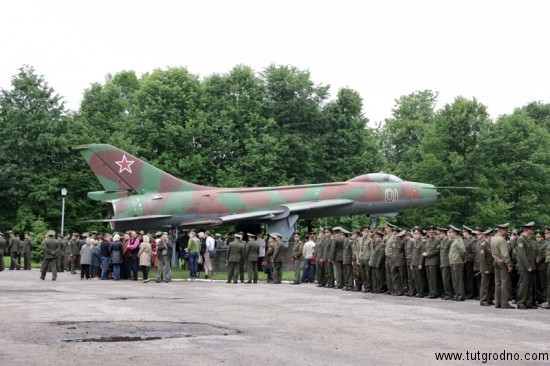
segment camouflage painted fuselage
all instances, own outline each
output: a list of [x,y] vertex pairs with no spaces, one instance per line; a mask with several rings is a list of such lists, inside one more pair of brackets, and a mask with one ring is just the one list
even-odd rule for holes
[[82,154],[104,187],[105,191],[88,193],[91,199],[112,203],[113,216],[105,221],[110,222],[115,229],[123,230],[135,228],[148,229],[182,226],[211,226],[236,223],[241,221],[254,222],[265,222],[281,220],[294,214],[303,219],[365,214],[373,216],[392,216],[404,210],[429,206],[436,202],[438,193],[433,185],[413,182],[405,182],[392,175],[380,173],[362,175],[344,182],[276,187],[246,188],[216,188],[197,185],[178,179],[123,151],[109,145],[85,145],[76,147]]

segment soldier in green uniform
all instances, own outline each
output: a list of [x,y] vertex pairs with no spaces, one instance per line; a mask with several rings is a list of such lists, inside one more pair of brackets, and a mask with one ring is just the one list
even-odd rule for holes
[[392,279],[391,281],[393,285],[393,295],[398,296],[403,296],[404,294],[406,279],[406,270],[405,243],[404,239],[406,232],[405,230],[393,235],[393,248],[392,252],[393,254]]
[[464,263],[466,256],[466,252],[463,240],[460,236],[461,230],[452,225],[451,224],[449,235],[452,242],[449,251],[449,260],[452,277],[452,282],[455,294],[453,300],[458,301],[465,301],[464,278]]
[[273,247],[273,284],[281,284],[282,280],[283,264],[285,257],[284,253],[285,249],[283,241],[283,237],[280,233],[276,233],[276,240]]
[[538,245],[538,248],[536,260],[537,267],[536,276],[535,276],[537,285],[536,288],[537,291],[536,296],[537,303],[541,304],[545,302],[547,296],[546,293],[547,284],[546,277],[547,266],[546,259],[546,255],[548,248],[548,244],[545,240],[545,236],[544,231],[538,230],[535,234],[535,239]]
[[426,283],[424,263],[425,257],[421,256],[427,243],[426,239],[422,237],[423,231],[421,227],[415,226],[412,230],[412,235],[414,240],[414,244],[412,256],[409,269],[413,274],[414,278],[413,285],[409,290],[408,296],[415,296],[419,298],[422,298],[427,295],[426,291]]
[[24,268],[26,270],[31,270],[32,256],[32,243],[28,232],[25,232],[24,235],[24,241],[23,241],[21,250],[23,258]]
[[8,247],[8,248],[10,255],[10,270],[15,270],[13,269],[20,270],[21,266],[18,260],[20,252],[20,240],[18,236],[12,231],[9,232],[10,236]]
[[341,289],[348,291],[353,290],[353,267],[352,269],[353,261],[353,251],[352,247],[354,242],[349,238],[349,233],[346,229],[342,228],[341,233],[344,241],[343,246],[342,264],[343,268],[343,288]]
[[332,261],[330,259],[332,248],[335,244],[334,242],[334,238],[331,234],[331,230],[328,228],[325,229],[325,236],[326,238],[323,253],[323,258],[322,256],[325,273],[325,282],[327,288],[335,288],[334,281],[334,270]]
[[494,305],[493,299],[494,293],[494,260],[491,251],[491,244],[493,229],[491,228],[482,233],[484,237],[479,244],[480,272],[482,277],[480,291],[480,306],[487,306]]
[[474,245],[475,250],[474,257],[474,271],[475,283],[477,294],[474,298],[476,300],[480,300],[481,286],[482,275],[480,271],[480,254],[479,247],[481,243],[485,240],[485,235],[483,234],[484,230],[480,227],[476,227],[472,232],[475,238]]
[[533,305],[533,274],[536,268],[535,258],[536,254],[534,249],[537,243],[531,239],[533,230],[534,222],[531,222],[523,225],[523,231],[518,240],[517,247],[518,268],[520,273],[519,290],[517,304],[517,309],[527,309],[536,308],[536,305]]
[[463,230],[464,244],[466,253],[466,257],[464,265],[464,280],[466,299],[472,299],[476,297],[477,288],[475,285],[474,269],[475,253],[475,240],[472,234],[473,230],[467,226],[463,226]]
[[[276,241],[276,236],[274,233],[270,233],[267,245],[266,252],[264,267],[264,272],[267,274],[267,283],[272,283],[274,282],[273,277],[273,255],[274,245]],[[265,266],[268,266],[266,270]]]
[[80,250],[82,245],[81,244],[81,240],[79,240],[79,233],[74,232],[76,233],[73,233],[73,238],[70,240],[69,244],[71,252],[70,263],[70,268],[71,274],[76,274],[76,270],[78,263],[79,265]]
[[59,234],[58,233],[57,238],[57,239],[59,243],[59,248],[57,252],[57,260],[56,264],[57,268],[57,272],[64,272],[65,254],[66,247],[68,243],[65,242],[63,236]]
[[358,230],[352,230],[352,236],[350,240],[352,240],[352,264],[353,276],[354,286],[353,290],[357,292],[362,290],[362,280],[360,266],[358,258],[359,246],[358,240],[360,235]]
[[343,256],[344,238],[341,232],[341,227],[334,227],[332,231],[333,231],[334,235],[331,244],[330,260],[334,267],[335,276],[336,282],[336,287],[340,289],[344,288],[343,260]]
[[0,232],[0,271],[4,271],[5,267],[4,262],[4,253],[6,246],[6,241],[2,232]]
[[294,241],[292,257],[293,261],[294,273],[294,280],[293,284],[297,285],[301,283],[301,279],[300,270],[302,266],[303,258],[303,250],[304,244],[301,240],[300,233],[296,232],[294,235]]
[[369,237],[369,228],[365,226],[362,230],[361,235],[358,239],[358,248],[357,259],[359,266],[359,270],[361,281],[363,288],[363,292],[372,292],[372,271],[369,262],[372,251],[372,243],[373,241],[371,237]]
[[52,280],[55,281],[57,277],[57,260],[58,256],[57,253],[59,249],[59,242],[55,238],[55,233],[53,230],[49,230],[46,235],[46,239],[44,240],[42,244],[44,248],[44,260],[41,269],[41,273],[40,278],[45,281],[46,274],[49,269],[52,273]]
[[315,255],[317,259],[316,266],[316,275],[317,287],[325,287],[326,285],[325,268],[325,264],[323,259],[326,240],[324,229],[320,228],[319,234],[316,243]]
[[383,240],[385,234],[377,230],[374,237],[373,248],[369,261],[369,266],[373,268],[373,293],[384,293],[386,290],[386,282],[384,277],[386,272],[385,263],[385,244]]
[[422,254],[424,258],[424,264],[426,268],[429,290],[429,298],[437,298],[439,294],[438,286],[438,282],[440,266],[440,240],[435,235],[434,226],[429,226],[427,232],[428,230],[428,240],[426,245],[425,250]]
[[[550,265],[547,265],[546,274],[546,285],[547,283],[546,292],[546,303],[541,306],[546,309],[550,309]],[[546,263],[550,263],[550,226],[547,226],[545,232],[545,243],[547,246],[545,261]]]
[[246,244],[244,256],[247,261],[247,265],[248,279],[247,283],[252,283],[252,281],[257,284],[258,278],[258,260],[260,247],[259,243],[255,240],[256,236],[255,234],[247,233],[249,240]]
[[234,284],[238,283],[241,262],[243,262],[244,252],[244,245],[242,242],[242,235],[238,233],[235,236],[235,240],[228,246],[226,261],[227,259],[228,274],[227,283],[231,283],[232,280]]
[[392,272],[394,264],[393,257],[393,250],[395,242],[394,231],[397,227],[391,223],[387,223],[385,231],[386,233],[386,237],[384,241],[385,247],[385,274],[386,286],[387,290],[386,294],[393,294],[394,290],[392,280]]
[[414,249],[415,241],[411,234],[407,231],[404,237],[405,246],[405,250],[406,266],[405,265],[406,273],[406,285],[407,289],[406,296],[415,296],[416,294],[415,288],[416,288],[414,281],[414,273],[411,269],[412,256]]
[[508,250],[508,245],[505,238],[507,237],[509,223],[497,225],[497,234],[492,239],[490,244],[491,248],[491,253],[493,257],[494,261],[495,285],[495,308],[510,309],[514,308],[508,304],[509,296],[509,274],[512,269],[512,265]]
[[444,293],[442,294],[441,298],[445,300],[450,300],[454,298],[454,291],[452,283],[452,277],[450,268],[449,255],[450,248],[452,241],[447,235],[447,228],[438,228],[439,232],[439,239],[441,240],[440,263],[440,267],[442,279],[443,289]]
[[71,260],[72,254],[71,241],[72,239],[70,233],[67,233],[65,238],[66,246],[65,244],[64,257],[64,261],[63,266],[64,264],[64,270],[68,272],[71,272]]

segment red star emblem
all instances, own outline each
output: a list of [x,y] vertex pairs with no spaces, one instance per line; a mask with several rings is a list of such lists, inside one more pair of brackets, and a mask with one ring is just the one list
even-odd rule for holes
[[127,171],[130,173],[132,173],[131,167],[130,166],[136,161],[131,161],[127,160],[126,156],[124,154],[123,157],[121,161],[116,161],[115,163],[120,167],[119,174],[123,172],[123,171]]

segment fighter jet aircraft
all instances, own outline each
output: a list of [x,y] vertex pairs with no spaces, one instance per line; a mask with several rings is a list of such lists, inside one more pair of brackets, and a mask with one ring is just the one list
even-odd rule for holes
[[266,223],[269,231],[280,232],[287,241],[293,231],[298,218],[307,219],[367,214],[372,217],[397,215],[400,211],[430,206],[437,202],[438,192],[433,185],[414,182],[406,182],[393,175],[382,173],[365,174],[343,182],[273,187],[239,188],[218,188],[198,185],[177,178],[114,146],[103,144],[76,145],[105,190],[97,192],[89,192],[88,197],[94,200],[110,203],[110,218],[96,221],[109,223],[115,230],[205,227],[243,223]]

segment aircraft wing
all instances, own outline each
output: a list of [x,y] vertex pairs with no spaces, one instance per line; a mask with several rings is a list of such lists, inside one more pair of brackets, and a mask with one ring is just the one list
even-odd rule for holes
[[169,218],[173,216],[171,215],[148,215],[144,216],[136,216],[121,218],[104,219],[98,220],[89,220],[84,222],[103,222],[107,223],[118,222],[123,222],[141,220],[149,220],[158,219]]
[[331,200],[296,202],[282,205],[266,210],[232,214],[218,217],[204,218],[193,220],[184,221],[180,225],[189,227],[196,226],[216,226],[230,224],[245,221],[267,221],[278,220],[286,217],[293,213],[297,213],[305,211],[345,205],[353,203],[353,200],[347,199],[333,199]]

